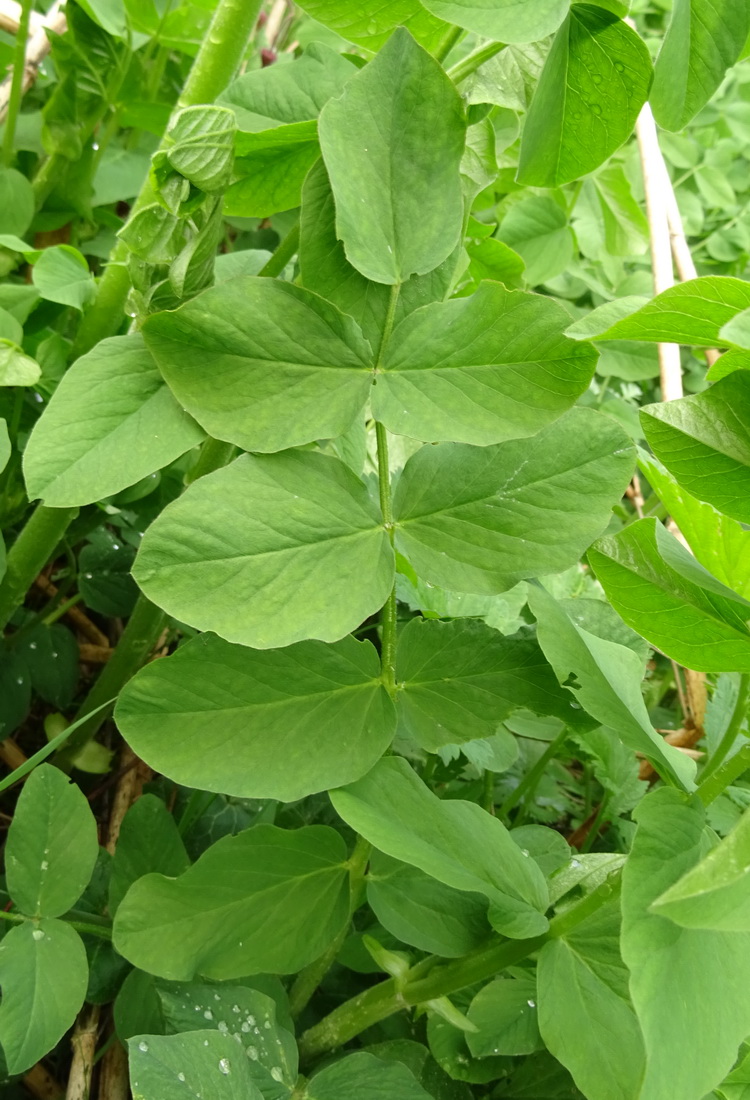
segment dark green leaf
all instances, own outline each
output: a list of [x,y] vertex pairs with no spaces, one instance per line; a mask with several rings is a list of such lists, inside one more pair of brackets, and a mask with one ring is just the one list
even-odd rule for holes
[[174,818],[160,798],[146,793],[140,797],[124,816],[118,837],[110,876],[108,909],[112,917],[130,886],[139,878],[149,873],[156,872],[172,877],[177,877],[189,867],[189,860]]

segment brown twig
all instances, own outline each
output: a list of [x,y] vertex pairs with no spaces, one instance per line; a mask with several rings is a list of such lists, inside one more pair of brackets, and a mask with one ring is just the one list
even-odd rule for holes
[[[44,18],[32,21],[32,32],[27,43],[22,90],[24,95],[34,83],[40,66],[50,49],[50,40],[47,29],[59,35],[65,32],[66,20],[64,13],[64,0],[56,0]],[[0,122],[4,121],[8,110],[12,79],[12,74],[0,84]],[[10,13],[14,9],[8,9]]]
[[79,643],[79,650],[81,661],[94,664],[103,664],[108,662],[111,656],[114,651],[112,647],[107,646],[95,645],[87,643]]
[[[73,625],[95,645],[104,648],[109,648],[109,639],[88,617],[78,606],[74,605],[66,610],[65,615]],[[57,595],[58,589],[45,575],[41,574],[35,579],[35,585],[52,599]]]
[[72,1037],[73,1057],[65,1096],[67,1100],[90,1100],[94,1061],[99,1025],[100,1007],[96,1005],[85,1005],[81,1011]]
[[7,738],[0,742],[0,761],[8,766],[12,772],[18,767],[27,762],[27,757],[14,740]]
[[24,1075],[23,1080],[24,1087],[38,1100],[61,1100],[65,1093],[65,1089],[47,1070],[42,1063],[38,1063]]

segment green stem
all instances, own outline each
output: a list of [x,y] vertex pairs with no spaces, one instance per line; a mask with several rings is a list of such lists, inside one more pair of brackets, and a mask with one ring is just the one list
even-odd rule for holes
[[458,62],[447,71],[447,75],[457,84],[461,82],[471,75],[488,60],[507,47],[504,43],[492,42],[480,47]]
[[[67,924],[78,932],[84,934],[89,934],[111,942],[112,936],[111,926],[108,921],[104,924],[94,923],[95,919],[94,915],[86,914],[81,914],[83,919],[72,919],[72,912],[60,918]],[[30,921],[34,923],[32,918],[27,917],[22,914],[10,912],[0,909],[0,920],[15,924],[23,924]]]
[[103,703],[114,700],[125,685],[146,660],[163,630],[166,619],[165,613],[140,594],[122,635],[111,657],[91,689],[76,716],[76,721],[91,715],[90,720],[83,723],[56,757],[55,763],[64,770],[69,770],[79,752],[96,734],[110,713],[111,705],[101,709]]
[[[261,0],[220,0],[172,116],[185,107],[214,102],[231,80],[244,54],[260,10]],[[72,351],[72,359],[83,355],[103,339],[116,334],[120,328],[130,284],[130,278],[126,265],[129,250],[121,240],[114,249],[99,285],[95,302],[84,315]],[[147,178],[131,209],[131,217],[139,210],[153,200],[153,191]]]
[[449,28],[439,46],[435,49],[434,53],[435,59],[442,63],[447,57],[453,48],[463,36],[465,32],[463,28],[455,26]]
[[710,777],[699,785],[697,793],[704,805],[708,805],[712,802],[741,775],[750,768],[750,744],[746,744],[733,756],[727,761]]
[[551,940],[567,934],[614,896],[617,886],[607,881],[590,895],[553,920],[546,934],[525,940],[500,940],[496,938],[465,957],[446,963],[433,956],[417,964],[398,985],[394,979],[389,979],[346,1002],[301,1036],[299,1046],[301,1059],[310,1060],[339,1047],[376,1023],[405,1008],[447,995],[489,978],[510,966],[520,963]]
[[605,792],[597,811],[593,822],[580,849],[581,853],[588,853],[596,840],[605,818],[607,811],[610,797],[609,792]]
[[[397,614],[396,588],[394,583],[382,611],[381,668],[383,681],[389,693],[394,696],[396,688],[396,667]],[[377,421],[376,428],[379,485],[381,509],[385,528],[393,545],[394,529],[391,504],[391,492],[387,432],[383,425]]]
[[33,0],[22,0],[20,18],[15,43],[11,89],[10,93],[3,140],[2,154],[3,164],[7,167],[12,165],[14,158],[14,144],[16,125],[23,93],[23,81],[26,63],[26,51]]
[[39,504],[18,536],[8,554],[6,573],[0,585],[0,633],[4,630],[16,610],[22,603],[32,583],[53,555],[69,524],[78,513],[78,508],[52,509]]
[[299,244],[300,230],[298,222],[291,229],[277,247],[272,255],[260,271],[258,276],[275,277],[281,274],[289,262],[297,252]]
[[568,737],[570,732],[566,726],[562,731],[552,740],[536,762],[523,778],[517,787],[509,795],[500,807],[498,812],[500,817],[506,817],[509,813],[522,799],[531,797],[550,760],[557,754]]
[[351,918],[361,902],[361,889],[371,849],[371,845],[358,835],[353,853],[349,861],[350,873],[350,910],[349,919],[329,948],[316,960],[300,972],[292,986],[289,997],[290,1010],[293,1018],[297,1019],[306,1006],[337,957],[349,933]]
[[750,675],[744,672],[740,678],[738,693],[734,708],[725,732],[714,753],[701,772],[701,784],[705,782],[711,776],[716,773],[725,760],[736,740],[746,716],[750,699]]

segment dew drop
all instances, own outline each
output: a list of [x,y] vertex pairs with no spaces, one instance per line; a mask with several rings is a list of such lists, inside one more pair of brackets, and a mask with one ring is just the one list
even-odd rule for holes
[[264,1024],[264,1029],[269,1030],[270,1030],[272,1025],[271,1024],[270,1020],[266,1020]]
[[232,1012],[236,1014],[240,1014],[241,1010],[239,1005],[236,1004],[232,1006]]
[[46,934],[40,929],[34,929],[32,932],[32,936],[34,940],[39,941],[43,940]]
[[527,1004],[530,1008],[534,1008],[536,1007],[536,1003],[534,1000],[530,999],[528,1001],[527,999]]
[[29,645],[29,649],[34,650],[38,649],[37,648],[37,643],[32,641]]
[[250,1025],[246,1022],[241,1023],[241,1031],[244,1033],[249,1033],[251,1029]]
[[222,1074],[227,1075],[230,1073],[230,1064],[227,1058],[222,1058],[219,1062],[219,1069]]
[[178,1080],[181,1082],[185,1082],[186,1078],[185,1079],[185,1074],[181,1072],[180,1071],[177,1075]]
[[617,62],[616,61],[615,66],[616,71],[620,72],[624,72],[625,67],[621,62]]
[[48,870],[49,866],[49,862],[45,860],[41,862],[41,869],[43,872]]
[[257,1048],[253,1046],[249,1046],[246,1052],[248,1056],[251,1060],[256,1061],[258,1060],[258,1053]]
[[203,1015],[206,1020],[212,1020],[213,1018],[213,1014],[210,1008],[208,1008],[204,1011]]
[[521,852],[524,857],[529,857],[530,854],[529,851],[525,849],[521,849]]
[[278,1082],[283,1082],[283,1073],[281,1067],[271,1067],[270,1073],[273,1079]]
[[218,1029],[220,1033],[224,1034],[228,1034],[229,1030],[228,1026],[225,1021],[220,1021],[218,1025]]
[[138,1049],[142,1052],[147,1052],[149,1048],[148,1043],[144,1041],[140,1041],[138,1045]]
[[256,1023],[256,1018],[252,1015],[248,1015],[246,1019],[247,1019],[247,1023],[251,1026],[254,1026]]

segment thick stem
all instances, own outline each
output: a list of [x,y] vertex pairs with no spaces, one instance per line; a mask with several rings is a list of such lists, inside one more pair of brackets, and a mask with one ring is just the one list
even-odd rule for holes
[[22,0],[21,13],[15,44],[11,89],[3,139],[2,155],[3,165],[8,166],[12,165],[14,157],[14,144],[16,125],[23,93],[23,84],[26,61],[26,51],[33,0]]
[[565,726],[562,731],[552,740],[536,762],[523,778],[519,784],[504,801],[498,812],[500,817],[506,817],[509,813],[522,799],[531,797],[550,760],[557,754],[571,732]]
[[29,588],[52,556],[70,523],[78,513],[78,508],[52,509],[39,505],[21,531],[8,554],[6,573],[0,585],[0,633],[6,627],[16,609],[21,605]]
[[274,277],[281,274],[286,266],[296,253],[299,245],[300,231],[298,222],[291,229],[277,247],[273,254],[259,272],[259,276]]
[[438,47],[434,50],[434,55],[437,60],[442,63],[447,57],[453,48],[463,36],[465,32],[461,27],[455,26],[449,28]]
[[[397,633],[397,607],[395,583],[382,610],[381,669],[383,681],[390,694],[394,696],[396,683],[395,660]],[[391,500],[391,487],[387,429],[377,421],[376,428],[379,493],[383,524],[393,546],[394,540],[394,527]],[[393,329],[397,304],[400,291],[400,284],[395,284],[392,289],[375,364],[375,372],[379,369]]]
[[507,47],[502,42],[492,42],[480,47],[458,62],[447,71],[447,75],[457,84],[463,81],[471,75],[487,61]]
[[746,771],[750,768],[750,744],[746,744],[733,756],[720,767],[710,778],[699,785],[697,793],[704,805],[708,805],[712,802],[729,786]]
[[[261,0],[220,0],[173,114],[186,107],[213,102],[232,79],[243,56],[260,11]],[[130,278],[125,264],[128,256],[127,246],[121,240],[111,254],[109,263],[99,285],[96,301],[83,317],[72,352],[73,359],[86,353],[101,340],[117,333],[122,323],[125,304],[130,287]],[[131,216],[154,198],[148,178],[131,208]]]
[[750,700],[750,675],[745,673],[741,675],[736,702],[726,730],[714,753],[702,771],[701,776],[701,784],[705,783],[710,777],[716,773],[725,760],[735,742],[747,713]]

